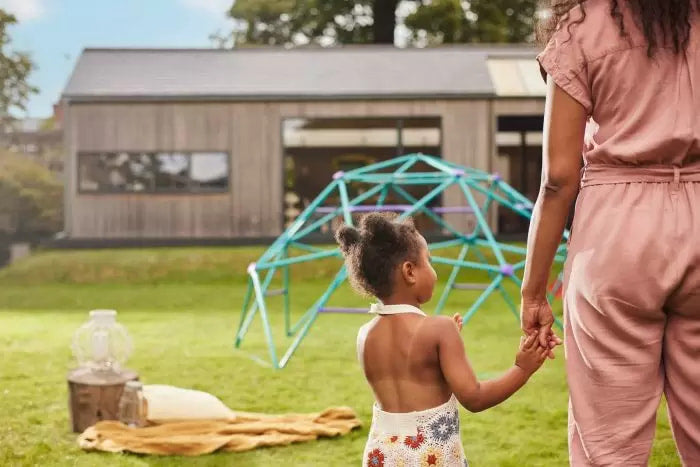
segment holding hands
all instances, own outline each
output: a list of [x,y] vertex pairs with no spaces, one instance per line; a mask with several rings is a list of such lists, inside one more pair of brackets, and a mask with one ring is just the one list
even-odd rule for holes
[[546,359],[548,354],[551,350],[547,347],[543,347],[538,344],[538,331],[536,331],[526,337],[521,337],[520,348],[516,356],[516,360],[515,365],[524,371],[529,376],[535,373],[542,365]]
[[539,346],[546,350],[547,356],[551,359],[555,358],[553,349],[557,346],[562,344],[562,340],[552,332],[552,326],[554,322],[554,316],[547,300],[545,299],[536,300],[523,298],[521,305],[521,327],[525,336],[529,337],[536,333]]

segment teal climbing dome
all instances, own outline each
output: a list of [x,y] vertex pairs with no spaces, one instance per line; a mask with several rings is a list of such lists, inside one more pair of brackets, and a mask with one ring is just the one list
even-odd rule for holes
[[[339,261],[337,273],[326,289],[303,315],[294,324],[291,319],[290,298],[292,290],[289,270],[291,265],[334,257],[342,259],[339,249],[317,246],[318,231],[331,229],[340,220],[349,225],[357,221],[357,212],[392,211],[399,213],[399,219],[420,214],[434,223],[442,234],[440,240],[429,244],[433,263],[449,266],[451,270],[434,312],[440,314],[453,290],[475,290],[480,293],[462,317],[465,325],[492,294],[499,294],[513,314],[518,317],[517,305],[504,286],[508,281],[520,287],[525,260],[526,248],[497,241],[489,226],[489,211],[497,205],[502,209],[508,209],[527,219],[531,217],[532,203],[495,174],[461,166],[438,158],[419,154],[411,154],[345,172],[337,172],[330,183],[303,211],[257,261],[248,266],[248,284],[235,341],[236,348],[240,347],[256,315],[261,319],[271,365],[278,370],[286,366],[320,314],[325,313],[365,313],[364,309],[332,307],[327,306],[331,297],[347,278],[345,266]],[[283,296],[284,335],[293,339],[283,356],[278,357],[267,299],[273,296]],[[457,283],[461,269],[482,271],[488,275],[488,281],[480,284]],[[463,204],[456,206],[436,206],[447,189],[460,194]],[[467,217],[472,220],[473,228],[463,232],[447,220]],[[565,260],[566,246],[563,241],[557,252],[556,261],[561,263]],[[273,289],[271,285],[277,272],[281,275],[282,288]],[[400,199],[402,203],[390,204],[386,201]]]

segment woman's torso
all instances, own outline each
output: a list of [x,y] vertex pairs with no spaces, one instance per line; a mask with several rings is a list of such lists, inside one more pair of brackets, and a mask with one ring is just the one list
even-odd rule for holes
[[[589,0],[583,4],[586,16],[584,21],[569,28],[567,24],[556,33],[547,49],[560,48],[557,52],[550,50],[544,52],[559,55],[557,64],[564,76],[581,83],[581,96],[576,96],[588,104],[591,119],[587,129],[583,152],[586,165],[646,165],[685,166],[700,164],[700,40],[700,14],[692,15],[690,38],[686,49],[676,54],[670,47],[658,48],[651,59],[647,56],[647,42],[624,2],[620,2],[627,36],[621,36],[618,22],[610,15],[610,0]],[[574,22],[582,16],[579,8],[571,12],[569,23]]]

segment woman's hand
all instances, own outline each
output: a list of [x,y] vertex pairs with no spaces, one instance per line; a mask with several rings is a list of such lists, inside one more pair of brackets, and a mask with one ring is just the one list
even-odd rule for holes
[[540,347],[545,347],[549,349],[548,355],[550,359],[555,359],[553,350],[556,346],[561,344],[562,340],[553,333],[552,326],[554,322],[554,316],[550,306],[546,299],[529,299],[523,298],[521,305],[521,327],[525,336],[530,336],[536,331]]

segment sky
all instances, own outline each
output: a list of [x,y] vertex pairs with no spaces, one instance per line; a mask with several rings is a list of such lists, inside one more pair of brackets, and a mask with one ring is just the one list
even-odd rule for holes
[[9,30],[13,49],[29,53],[37,68],[30,77],[30,83],[40,89],[40,93],[30,98],[26,115],[16,115],[20,117],[43,118],[53,115],[53,105],[60,99],[60,95],[82,50],[88,47],[211,47],[210,34],[218,31],[227,32],[233,27],[232,21],[227,19],[226,12],[234,0],[0,0],[0,7],[16,15],[20,23]]

